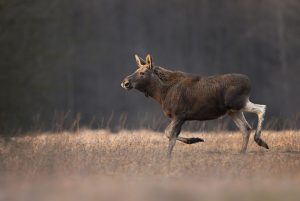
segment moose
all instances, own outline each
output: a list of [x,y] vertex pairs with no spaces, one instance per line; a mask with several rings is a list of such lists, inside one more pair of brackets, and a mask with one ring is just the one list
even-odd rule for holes
[[132,74],[126,77],[121,84],[124,89],[129,90],[134,88],[144,93],[146,97],[151,97],[158,102],[161,106],[165,116],[172,120],[165,130],[166,135],[169,140],[167,156],[170,158],[174,147],[177,140],[187,144],[191,144],[205,141],[200,138],[191,138],[179,137],[181,128],[185,121],[194,120],[204,121],[205,120],[213,120],[225,115],[229,115],[241,132],[243,137],[243,141],[241,153],[245,153],[248,145],[250,134],[252,129],[244,116],[243,112],[255,113],[258,118],[257,126],[254,137],[254,141],[260,146],[269,149],[267,143],[261,139],[261,131],[265,113],[266,105],[255,104],[249,101],[251,87],[251,83],[248,77],[242,74],[225,74],[209,76],[200,76],[178,71],[174,71],[153,65],[152,57],[149,53],[144,60],[137,55],[135,55],[137,70]]

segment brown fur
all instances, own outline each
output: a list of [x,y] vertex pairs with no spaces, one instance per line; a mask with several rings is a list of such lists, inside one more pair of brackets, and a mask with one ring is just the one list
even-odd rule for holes
[[136,59],[138,68],[133,74],[125,78],[121,86],[127,89],[134,88],[155,99],[161,106],[165,115],[173,120],[166,130],[167,135],[170,140],[169,145],[169,155],[170,155],[176,140],[189,144],[201,141],[204,141],[199,138],[186,138],[178,137],[183,123],[187,120],[208,120],[215,119],[228,113],[234,111],[239,111],[244,108],[249,99],[251,87],[250,80],[246,75],[238,74],[227,74],[211,76],[199,76],[178,71],[174,71],[153,65],[151,56],[147,55],[146,62],[136,55]]
[[166,70],[166,69],[159,67],[154,67],[154,73],[160,79],[156,81],[147,88],[142,89],[142,91],[147,91],[148,94],[158,101],[161,105],[163,110],[167,117],[174,118],[174,117],[186,120],[205,120],[214,119],[225,114],[229,110],[239,110],[244,106],[250,93],[250,82],[247,76],[239,74],[229,74],[205,77],[197,76],[177,71]]

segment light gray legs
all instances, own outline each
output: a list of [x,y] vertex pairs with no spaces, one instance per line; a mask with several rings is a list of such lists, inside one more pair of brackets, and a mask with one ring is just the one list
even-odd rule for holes
[[256,132],[254,138],[255,142],[260,146],[265,147],[263,148],[269,149],[268,145],[260,138],[262,126],[263,120],[264,122],[264,118],[266,107],[266,105],[262,105],[251,103],[253,102],[248,101],[242,111],[254,113],[258,116],[258,120]]
[[[257,144],[267,149],[269,149],[267,143],[262,140],[260,136],[261,134],[262,124],[264,120],[265,111],[267,106],[263,105],[255,104],[249,101],[248,101],[243,109],[239,111],[231,111],[227,114],[232,118],[236,125],[241,131],[243,135],[243,143],[241,151],[242,153],[246,152],[248,144],[251,131],[251,127],[246,120],[244,116],[243,112],[248,112],[255,113],[258,117],[258,121],[255,136],[254,134],[254,139]],[[200,142],[204,140],[200,138],[188,138],[178,137],[181,131],[181,128],[184,122],[183,120],[173,119],[166,129],[165,132],[169,140],[168,152],[167,154],[168,158],[171,158],[172,151],[176,143],[176,139],[187,144],[190,144]]]
[[245,153],[247,148],[248,143],[251,131],[251,127],[246,120],[244,116],[243,112],[239,111],[235,112],[230,112],[229,115],[233,120],[237,127],[239,128],[243,135],[243,143],[241,151],[243,153]]
[[184,121],[180,120],[172,120],[172,121],[166,129],[166,135],[169,139],[168,154],[167,153],[168,158],[171,158],[172,151],[175,145],[177,138],[180,133],[182,125],[183,125]]
[[231,111],[228,113],[229,115],[233,120],[237,126],[241,131],[243,134],[243,143],[241,151],[243,153],[245,153],[247,148],[248,143],[251,131],[251,127],[246,120],[244,116],[243,112],[248,112],[257,114],[258,120],[255,136],[254,134],[254,139],[257,144],[267,149],[269,149],[267,143],[262,140],[260,136],[261,136],[262,122],[263,124],[266,107],[266,105],[262,105],[256,104],[253,103],[248,100],[245,106],[242,110],[238,111]]

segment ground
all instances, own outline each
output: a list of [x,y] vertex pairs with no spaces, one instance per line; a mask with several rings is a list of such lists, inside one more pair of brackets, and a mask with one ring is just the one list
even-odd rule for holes
[[263,131],[262,137],[270,146],[269,151],[257,146],[251,137],[247,153],[243,155],[239,153],[242,143],[241,133],[233,132],[190,133],[183,131],[182,136],[202,137],[206,142],[189,145],[177,142],[173,152],[173,157],[171,161],[166,159],[168,139],[162,134],[146,130],[124,131],[114,134],[104,130],[93,131],[89,130],[82,130],[75,133],[38,133],[28,136],[0,139],[0,200],[26,200],[30,201],[41,200],[131,200],[226,200],[300,200],[300,131]]

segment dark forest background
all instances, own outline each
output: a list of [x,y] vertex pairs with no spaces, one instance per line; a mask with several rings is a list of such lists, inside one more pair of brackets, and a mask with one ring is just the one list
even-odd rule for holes
[[[133,129],[148,126],[155,129],[161,129],[167,120],[163,116],[158,104],[136,91],[127,92],[120,87],[120,83],[123,78],[134,71],[136,67],[133,55],[137,53],[143,57],[148,53],[152,54],[155,65],[205,75],[235,72],[248,74],[253,84],[252,101],[268,105],[267,120],[277,119],[273,127],[280,128],[286,119],[295,120],[299,114],[300,92],[300,0],[245,0],[241,1],[193,0],[186,1],[182,0],[163,1],[157,0],[0,0],[0,133],[14,133],[37,129],[47,130],[88,126],[94,128],[108,127],[114,129],[122,127]],[[297,119],[295,125],[299,125]]]

